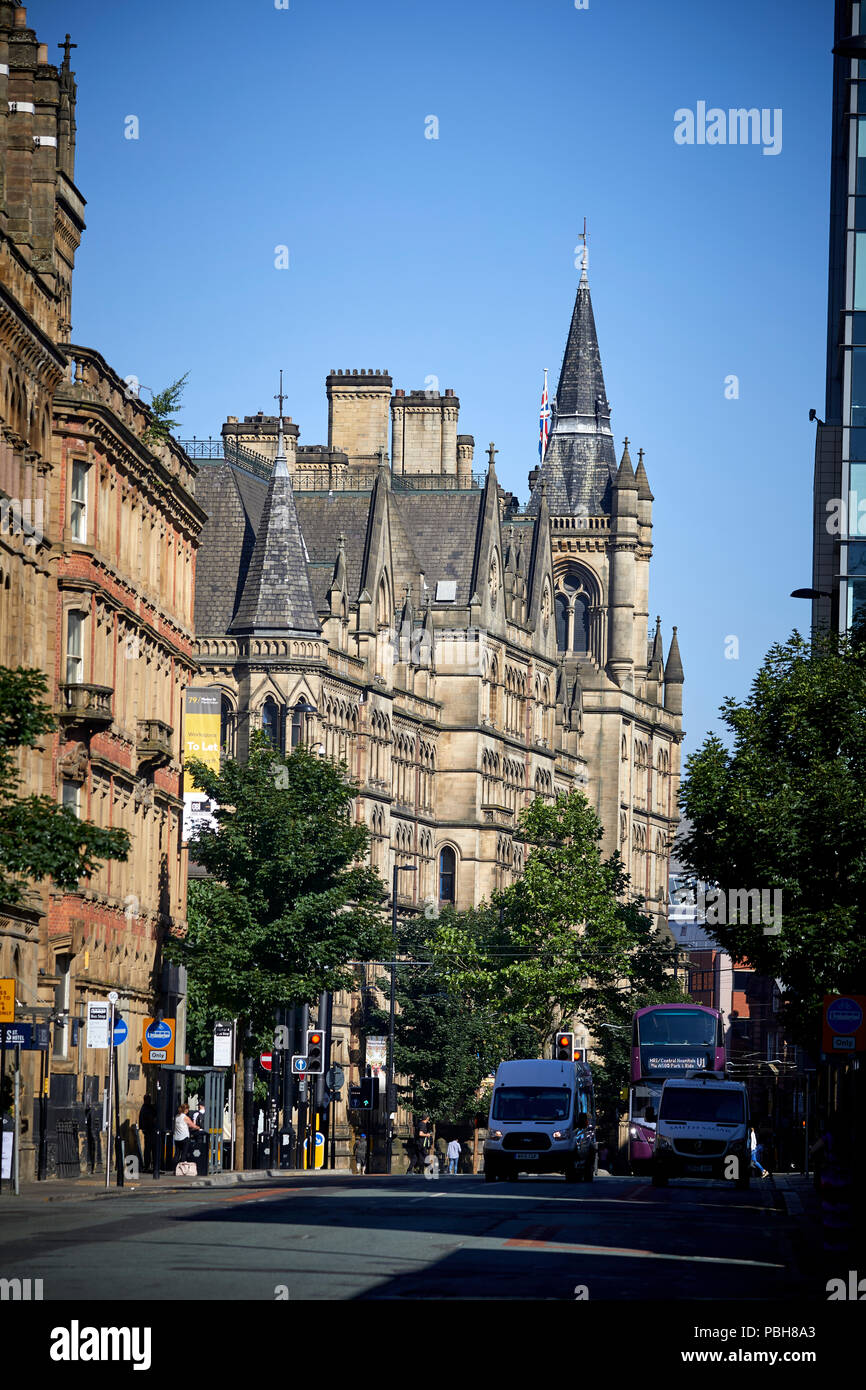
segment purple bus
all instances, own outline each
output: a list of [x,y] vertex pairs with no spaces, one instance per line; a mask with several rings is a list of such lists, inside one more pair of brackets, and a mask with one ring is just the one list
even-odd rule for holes
[[649,1006],[637,1011],[633,1016],[628,1122],[628,1157],[632,1172],[649,1171],[655,1137],[656,1117],[663,1083],[668,1078],[685,1075],[693,1070],[706,1070],[724,1074],[725,1052],[720,1012],[715,1009],[695,1004],[676,1003]]

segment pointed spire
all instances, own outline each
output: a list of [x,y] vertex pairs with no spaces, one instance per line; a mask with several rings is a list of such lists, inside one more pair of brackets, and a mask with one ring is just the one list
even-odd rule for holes
[[571,416],[582,417],[600,427],[605,424],[609,427],[610,411],[603,375],[588,279],[584,265],[578,287],[556,395],[556,417]]
[[638,452],[638,457],[639,461],[635,476],[638,487],[638,500],[653,502],[654,498],[650,488],[644,462],[645,451],[641,448]]
[[637,491],[638,487],[630,457],[628,446],[629,442],[628,437],[625,437],[622,457],[616,477],[616,487]]
[[345,544],[345,537],[342,532],[338,538],[338,547],[330,589],[330,592],[342,592],[346,590],[346,567]]
[[684,680],[684,674],[677,637],[677,627],[674,625],[672,638],[664,671],[664,679],[666,684],[671,683],[683,684]]
[[661,631],[661,618],[657,615],[656,627],[649,666],[649,672],[650,678],[661,681],[663,676],[663,645]]
[[493,441],[491,441],[488,447],[488,474],[495,474],[495,456],[499,451],[496,449]]
[[578,286],[554,404],[553,421],[539,479],[535,485],[530,503],[530,512],[539,510],[542,483],[547,483],[547,503],[552,516],[574,516],[582,509],[588,515],[611,514],[611,490],[617,467],[610,425],[611,408],[607,398],[586,268],[584,263]]
[[277,457],[265,500],[253,550],[236,614],[229,628],[229,632],[272,633],[305,636],[319,636],[321,629],[316,613],[307,566],[306,548],[300,528],[282,440],[282,417],[280,417]]

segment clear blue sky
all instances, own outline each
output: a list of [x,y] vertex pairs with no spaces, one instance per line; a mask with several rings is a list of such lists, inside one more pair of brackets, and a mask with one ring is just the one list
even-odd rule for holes
[[[325,376],[333,367],[390,369],[396,386],[419,389],[431,375],[461,399],[460,429],[475,436],[478,454],[494,438],[500,479],[525,499],[527,473],[537,460],[537,420],[543,367],[555,388],[577,281],[573,252],[585,215],[589,226],[591,287],[618,452],[624,435],[643,448],[655,498],[651,614],[678,625],[685,670],[686,753],[714,726],[721,698],[744,695],[767,647],[809,621],[809,605],[787,598],[792,588],[811,583],[812,405],[823,414],[833,0],[731,0],[716,6],[688,0],[590,0],[586,11],[567,0],[297,0],[281,10],[270,0],[118,4],[116,0],[33,0],[27,18],[50,48],[70,30],[79,89],[77,182],[89,205],[73,291],[73,337],[156,390],[189,369],[180,436],[216,434],[225,416],[273,410],[279,367],[285,368],[290,413],[307,444],[326,440]],[[706,106],[783,109],[782,151],[773,157],[756,147],[675,144],[674,111]],[[290,269],[274,269],[275,246],[289,246]],[[724,399],[726,375],[739,377],[739,400]],[[129,115],[140,119],[140,139],[123,138]],[[424,139],[429,115],[439,117],[439,140]],[[724,658],[729,635],[739,641],[739,659]]]

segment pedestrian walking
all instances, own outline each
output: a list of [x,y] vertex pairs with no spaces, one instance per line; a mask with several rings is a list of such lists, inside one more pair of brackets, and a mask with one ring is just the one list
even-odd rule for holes
[[173,1134],[174,1144],[174,1159],[176,1164],[186,1160],[190,1146],[192,1132],[199,1132],[199,1127],[188,1115],[189,1108],[186,1103],[180,1102],[175,1113]]
[[444,1139],[441,1135],[436,1138],[435,1145],[435,1149],[438,1165],[439,1172],[444,1173],[447,1155],[447,1147]]
[[461,1153],[461,1146],[460,1141],[456,1139],[452,1139],[448,1144],[447,1148],[448,1168],[449,1175],[456,1175],[458,1171],[458,1165]]
[[143,1140],[143,1169],[148,1172],[153,1170],[154,1150],[154,1136],[156,1124],[156,1110],[149,1096],[146,1096],[139,1111],[138,1122],[138,1128]]
[[192,1117],[196,1125],[202,1130],[206,1130],[206,1112],[203,1102],[199,1100],[196,1111]]
[[753,1127],[750,1131],[750,1141],[751,1163],[760,1173],[762,1178],[766,1179],[769,1175],[768,1171],[763,1167],[762,1158],[762,1147],[759,1143],[755,1131]]
[[354,1145],[353,1154],[355,1161],[356,1169],[355,1167],[356,1174],[365,1174],[367,1167],[367,1141],[365,1135],[359,1134]]

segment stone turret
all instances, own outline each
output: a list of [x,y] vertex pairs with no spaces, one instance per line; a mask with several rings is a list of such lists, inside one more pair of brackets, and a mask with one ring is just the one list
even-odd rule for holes
[[634,676],[635,572],[635,555],[638,539],[638,487],[631,462],[626,437],[621,461],[612,490],[610,573],[608,669],[613,680],[623,689],[632,689]]
[[672,639],[664,671],[664,707],[666,711],[676,715],[682,715],[682,690],[684,682],[684,674],[677,637],[677,627],[674,625]]

